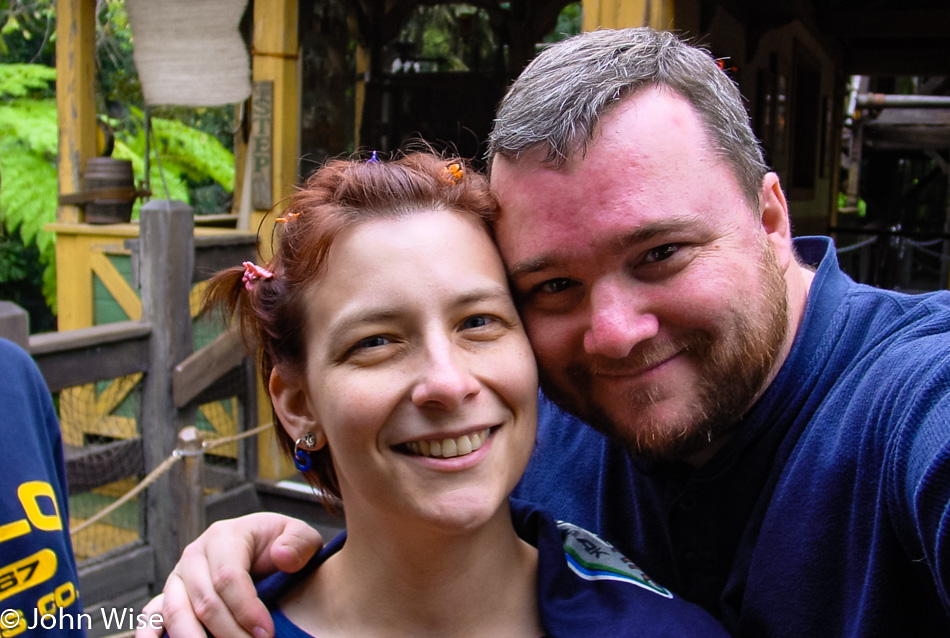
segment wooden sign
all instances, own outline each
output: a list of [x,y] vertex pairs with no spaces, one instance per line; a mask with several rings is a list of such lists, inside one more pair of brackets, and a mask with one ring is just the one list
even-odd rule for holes
[[248,149],[250,161],[252,205],[255,210],[269,210],[273,204],[272,193],[273,159],[273,83],[269,81],[253,82],[252,105],[252,126]]

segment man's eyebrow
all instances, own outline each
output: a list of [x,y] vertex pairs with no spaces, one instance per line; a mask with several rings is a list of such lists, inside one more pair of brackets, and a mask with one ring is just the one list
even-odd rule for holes
[[[635,245],[649,241],[659,236],[682,231],[691,228],[695,228],[698,222],[695,218],[688,217],[680,219],[666,220],[650,223],[628,232],[622,233],[617,236],[606,241],[604,247],[608,251],[613,254],[625,251]],[[556,267],[569,259],[570,255],[567,251],[554,250],[522,261],[512,266],[508,271],[510,279],[515,280],[522,277]]]
[[546,253],[539,256],[521,262],[512,267],[508,271],[508,275],[510,279],[515,280],[521,277],[545,270],[557,264],[561,259],[557,257],[555,253]]

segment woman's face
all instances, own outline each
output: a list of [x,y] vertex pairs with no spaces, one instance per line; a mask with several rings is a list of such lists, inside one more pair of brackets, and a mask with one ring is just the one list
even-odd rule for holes
[[[375,525],[381,515],[395,521],[426,521],[448,529],[472,528],[498,512],[526,466],[536,434],[537,374],[535,360],[512,301],[501,259],[486,232],[472,221],[457,214],[439,210],[416,213],[403,220],[373,220],[347,230],[335,239],[328,258],[326,273],[306,294],[307,342],[305,378],[286,389],[304,419],[281,419],[295,440],[309,428],[328,441],[351,529],[360,517]],[[281,412],[280,395],[274,401]]]

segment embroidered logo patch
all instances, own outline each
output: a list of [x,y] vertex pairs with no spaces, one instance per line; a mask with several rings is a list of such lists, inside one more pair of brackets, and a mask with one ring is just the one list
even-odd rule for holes
[[630,583],[648,590],[667,598],[673,597],[671,592],[653,581],[629,559],[613,546],[589,531],[559,520],[558,527],[562,536],[564,549],[569,567],[580,577],[588,581],[607,580]]

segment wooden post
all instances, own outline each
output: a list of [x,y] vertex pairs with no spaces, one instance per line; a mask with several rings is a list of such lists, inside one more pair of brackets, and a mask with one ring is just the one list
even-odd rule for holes
[[[256,201],[249,228],[260,230],[259,237],[270,238],[274,215],[264,218],[268,208],[278,204],[291,193],[298,180],[298,162],[300,153],[299,118],[299,83],[298,0],[256,0],[253,4],[254,17],[252,78],[254,82],[272,82],[272,88],[272,174],[270,202],[265,208],[259,208],[264,202]],[[264,260],[268,260],[272,254],[269,242],[263,241],[259,249]]]
[[[149,371],[145,379],[142,401],[141,432],[143,438],[146,470],[150,471],[172,454],[176,447],[178,433],[184,426],[194,424],[194,411],[175,410],[172,388],[172,373],[174,366],[190,355],[193,349],[192,325],[189,308],[189,297],[194,263],[193,210],[184,203],[165,200],[153,200],[142,207],[140,220],[142,248],[140,264],[143,316],[153,328],[149,348]],[[183,544],[182,515],[171,477],[166,474],[148,489],[147,496],[145,539],[155,550],[157,587],[163,582],[176,562]]]
[[663,29],[670,30],[674,28],[674,21],[675,9],[673,0],[583,0],[582,5],[583,12],[582,27],[583,31],[591,31],[600,28],[620,28],[646,26],[650,26],[656,29]]
[[178,436],[178,452],[182,458],[178,469],[175,490],[182,501],[181,506],[182,518],[180,522],[179,555],[185,546],[200,535],[205,530],[205,516],[203,492],[203,453],[201,432],[195,426],[187,426],[181,430]]
[[[57,102],[59,137],[58,168],[59,193],[78,193],[82,187],[82,175],[86,159],[95,155],[96,146],[95,67],[96,0],[56,0],[57,18],[56,34]],[[56,217],[59,222],[76,223],[81,221],[80,207],[72,206],[59,206]]]
[[0,336],[15,343],[24,349],[28,349],[29,333],[29,321],[28,312],[11,301],[0,301]]

